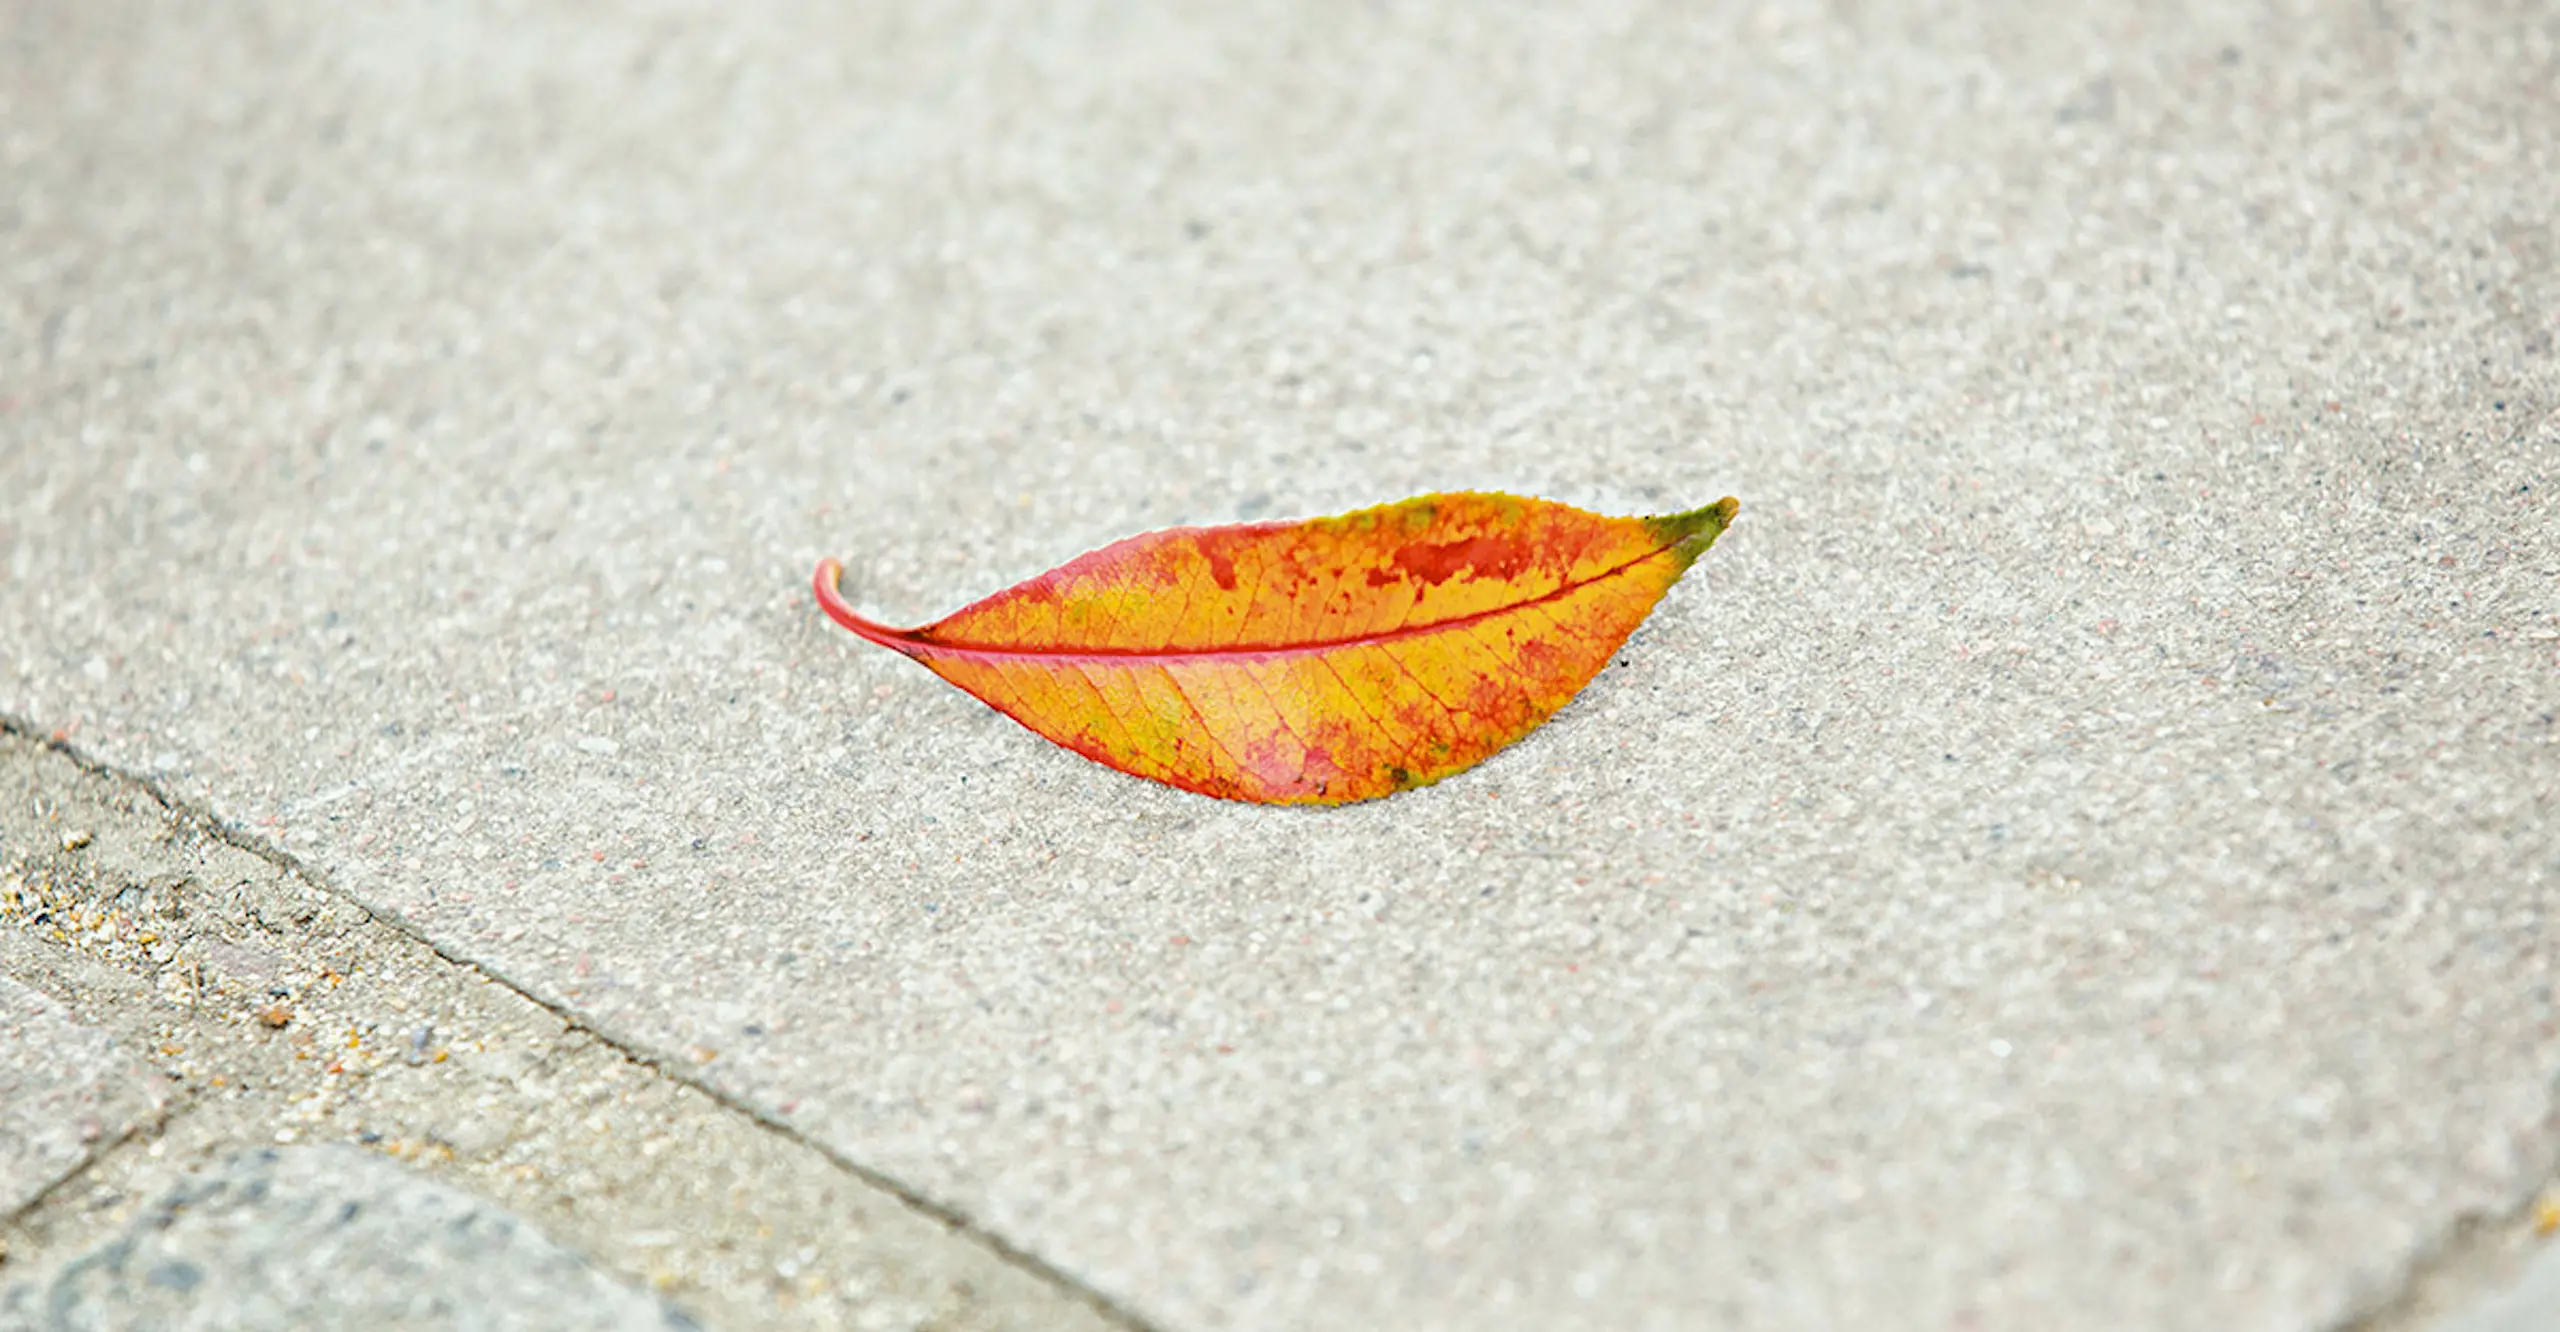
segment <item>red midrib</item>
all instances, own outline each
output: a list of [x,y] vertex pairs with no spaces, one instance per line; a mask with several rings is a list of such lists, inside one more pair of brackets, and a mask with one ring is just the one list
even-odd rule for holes
[[1449,630],[1552,602],[1620,575],[1674,548],[1675,540],[1578,582],[1567,583],[1540,597],[1441,621],[1354,637],[1295,644],[1244,644],[1221,647],[1174,649],[1084,647],[999,646],[949,642],[924,636],[928,629],[892,629],[853,614],[822,576],[818,584],[820,600],[831,616],[861,636],[911,655],[944,655],[986,658],[1029,658],[1049,661],[1145,659],[1159,661],[1198,659],[1250,659],[1300,655],[1392,642]]

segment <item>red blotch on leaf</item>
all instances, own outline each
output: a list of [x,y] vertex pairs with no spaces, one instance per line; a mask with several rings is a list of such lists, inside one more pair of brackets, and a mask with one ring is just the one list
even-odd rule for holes
[[1410,545],[1397,552],[1394,567],[1420,582],[1436,585],[1462,573],[1478,578],[1504,579],[1516,576],[1528,565],[1532,552],[1521,542],[1486,536],[1446,543]]

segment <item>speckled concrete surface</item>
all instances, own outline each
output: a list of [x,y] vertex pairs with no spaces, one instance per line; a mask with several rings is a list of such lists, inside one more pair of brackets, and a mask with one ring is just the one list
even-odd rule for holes
[[[441,941],[950,1205],[1168,1326],[2318,1327],[2364,1306],[2459,1215],[2514,1205],[2552,1163],[2559,577],[2560,19],[2537,5],[2108,8],[2053,20],[1944,6],[1462,7],[813,6],[153,4],[10,8],[0,84],[0,708],[206,802]],[[821,621],[804,580],[831,553],[868,611],[923,620],[1109,539],[1169,522],[1315,513],[1447,486],[1507,488],[1622,512],[1742,497],[1743,518],[1584,697],[1525,744],[1438,788],[1331,814],[1218,805],[1099,771]]]
[[617,1284],[522,1221],[463,1192],[413,1175],[378,1155],[342,1145],[252,1151],[184,1181],[107,1244],[69,1264],[42,1287],[14,1287],[0,1303],[0,1325],[24,1328],[202,1332],[286,1328],[487,1329],[491,1332],[567,1332],[571,1329],[692,1329],[699,1325],[642,1292]]
[[[245,1151],[282,1144],[344,1146],[400,1163],[401,1172],[366,1171],[341,1154],[313,1158],[299,1191],[397,1210],[419,1180],[477,1200],[466,1215],[538,1232],[611,1278],[662,1297],[704,1326],[771,1332],[1090,1332],[1125,1324],[1079,1289],[847,1169],[841,1158],[683,1083],[690,1065],[648,1067],[471,967],[462,966],[125,776],[85,769],[63,750],[0,728],[0,990],[40,1019],[0,1027],[0,1330],[20,1326],[6,1311],[68,1310],[44,1327],[172,1326],[180,1315],[259,1327],[349,1325],[336,1285],[378,1302],[403,1294],[452,1311],[482,1299],[467,1266],[420,1262],[371,1231],[324,1237],[335,1282],[320,1282],[257,1235],[208,1236],[200,1280],[160,1305],[133,1255],[169,1197],[199,1194]],[[231,1228],[258,1232],[263,1214],[250,1205]],[[278,1235],[312,1218],[276,1215],[265,1231]],[[516,1312],[538,1320],[556,1298]]]
[[100,1146],[146,1122],[166,1100],[166,1089],[103,1031],[77,1022],[56,1002],[0,974],[0,1216],[20,1210],[79,1167]]
[[2513,1284],[2478,1306],[2445,1318],[2433,1325],[2431,1332],[2540,1332],[2560,1323],[2560,1248],[2546,1248],[2526,1267]]

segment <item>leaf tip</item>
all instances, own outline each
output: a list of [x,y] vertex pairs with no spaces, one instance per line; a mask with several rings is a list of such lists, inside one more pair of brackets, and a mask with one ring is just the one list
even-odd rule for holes
[[1710,505],[1683,513],[1650,518],[1645,521],[1665,543],[1679,547],[1691,560],[1704,553],[1731,524],[1740,508],[1738,498],[1727,496]]

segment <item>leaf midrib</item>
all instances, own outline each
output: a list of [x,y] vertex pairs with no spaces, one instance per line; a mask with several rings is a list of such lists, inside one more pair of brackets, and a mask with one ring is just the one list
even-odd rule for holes
[[1565,583],[1537,597],[1419,626],[1409,625],[1378,633],[1296,644],[1244,644],[1203,648],[1000,646],[946,641],[930,637],[930,627],[899,634],[902,641],[935,654],[1063,661],[1083,659],[1174,661],[1193,659],[1262,659],[1323,653],[1340,649],[1383,644],[1452,630],[1553,602],[1623,574],[1670,551],[1689,538],[1683,536],[1579,581]]

